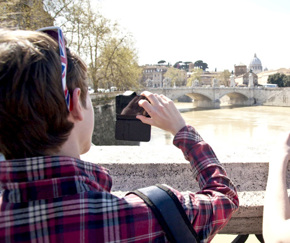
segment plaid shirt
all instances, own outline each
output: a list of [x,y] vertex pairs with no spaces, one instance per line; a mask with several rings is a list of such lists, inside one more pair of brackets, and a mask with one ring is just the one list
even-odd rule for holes
[[[164,233],[152,212],[140,198],[133,194],[120,198],[110,193],[112,181],[106,169],[95,164],[68,157],[52,156],[48,157],[38,157],[6,161],[0,162],[0,184],[3,191],[0,201],[1,208],[0,215],[0,242],[72,242],[168,242]],[[186,159],[190,161],[195,176],[202,190],[196,193],[182,193],[171,188],[180,201],[194,228],[203,242],[209,242],[213,237],[228,221],[238,206],[238,199],[235,187],[227,176],[225,171],[217,159],[210,146],[203,141],[194,128],[186,126],[174,137],[174,144],[182,150]]]

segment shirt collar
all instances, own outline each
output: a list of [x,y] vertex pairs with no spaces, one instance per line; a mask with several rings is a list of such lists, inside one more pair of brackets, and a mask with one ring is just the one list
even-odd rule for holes
[[46,156],[4,161],[0,162],[0,188],[5,189],[3,200],[7,200],[11,202],[22,202],[34,200],[54,198],[93,190],[110,192],[112,184],[112,180],[107,169],[92,163],[83,161],[79,159],[69,157],[53,156]]

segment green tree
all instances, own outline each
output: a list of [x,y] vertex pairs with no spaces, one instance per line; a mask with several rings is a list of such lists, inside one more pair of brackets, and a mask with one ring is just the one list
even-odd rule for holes
[[199,60],[194,63],[194,67],[200,68],[201,69],[205,71],[208,67],[208,64],[203,62],[202,60]]
[[184,62],[184,68],[188,73],[189,71],[189,64],[193,63],[190,61],[186,61],[188,62]]
[[182,64],[182,61],[180,61],[176,62],[173,66],[174,68],[179,69],[180,69],[180,65]]
[[165,62],[166,64],[166,61],[165,60],[162,60],[158,61],[158,64],[161,65],[163,64],[163,66]]
[[290,76],[288,75],[287,75],[285,80],[284,81],[284,87],[290,87]]
[[193,62],[185,62],[179,61],[175,63],[173,67],[175,68],[184,70],[188,72],[189,70],[189,64]]
[[178,69],[173,67],[172,67],[167,70],[167,71],[164,75],[164,77],[170,79],[171,81],[171,86],[175,86],[173,85],[180,86],[184,86],[186,83],[186,72],[183,70]]
[[270,84],[277,84],[279,88],[280,87],[284,87],[284,84],[287,83],[287,76],[285,74],[277,73],[272,75],[271,74],[268,78],[268,81],[266,81]]

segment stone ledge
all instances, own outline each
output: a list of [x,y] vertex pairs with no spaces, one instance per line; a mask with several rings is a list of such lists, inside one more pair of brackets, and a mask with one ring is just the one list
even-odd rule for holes
[[[185,161],[181,152],[173,146],[157,147],[107,146],[93,146],[89,153],[82,156],[82,159],[96,163],[109,169],[113,180],[113,185],[112,189],[113,193],[119,196],[123,195],[128,191],[158,183],[162,183],[167,184],[180,191],[192,191],[194,192],[199,190],[197,183],[193,177],[189,163]],[[225,162],[221,161],[231,179],[236,186],[238,191],[240,202],[239,210],[235,213],[227,226],[219,233],[224,234],[261,234],[262,230],[263,200],[267,181],[268,169],[268,162],[243,162],[238,162],[240,158],[232,158],[234,162]],[[289,164],[287,176],[287,188],[290,188],[290,166]]]
[[[167,184],[181,191],[187,191],[185,190],[195,191],[199,190],[198,184],[193,177],[189,164],[184,158],[180,150],[173,146],[153,147],[127,146],[94,146],[89,152],[80,158],[103,166],[109,169],[113,179],[113,186],[112,190],[117,191],[121,190],[124,191],[133,190],[142,187],[152,185],[158,183],[162,183]],[[222,158],[220,160],[226,170],[228,175],[232,180],[236,186],[239,192],[248,191],[264,191],[266,187],[268,171],[268,162],[254,162],[250,160],[247,162],[238,162],[238,158],[232,158],[234,162],[223,162]],[[287,188],[290,188],[290,165],[289,163],[287,177]]]
[[[238,210],[232,217],[228,224],[218,233],[221,234],[231,234],[235,235],[244,234],[262,234],[262,225],[263,205],[262,207],[264,196],[264,192],[238,192],[239,197],[240,201],[240,206]],[[112,191],[113,194],[119,197],[123,197],[127,192],[121,191]],[[252,200],[253,197],[257,201]],[[290,194],[290,189],[289,192]]]

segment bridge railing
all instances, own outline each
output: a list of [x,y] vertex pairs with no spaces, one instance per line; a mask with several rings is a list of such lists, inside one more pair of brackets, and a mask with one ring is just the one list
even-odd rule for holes
[[[92,148],[90,152],[81,157],[84,159],[99,164],[109,169],[113,179],[113,193],[119,196],[123,195],[128,191],[158,183],[162,183],[167,184],[181,191],[195,191],[199,190],[198,186],[192,176],[189,164],[184,159],[182,153],[177,149],[171,147],[173,146],[150,147],[104,146]],[[249,162],[222,162],[229,176],[237,187],[240,201],[240,206],[238,210],[224,229],[219,234],[262,234],[262,226],[263,203],[267,179],[268,169],[268,161],[258,162]],[[287,188],[290,188],[290,165],[288,168]]]

